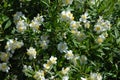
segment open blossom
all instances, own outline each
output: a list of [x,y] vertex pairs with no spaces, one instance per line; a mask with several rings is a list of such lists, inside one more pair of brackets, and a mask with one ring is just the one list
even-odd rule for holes
[[24,44],[22,41],[17,41],[17,39],[13,40],[15,39],[9,39],[9,41],[7,41],[5,48],[7,51],[12,51],[10,52],[14,53],[14,50],[17,49],[21,48]]
[[72,4],[73,0],[62,0],[63,4],[63,6],[70,5]]
[[38,13],[36,17],[34,17],[33,21],[37,22],[37,24],[38,22],[40,26],[41,24],[44,20],[43,16],[40,16]]
[[103,32],[103,30],[101,26],[101,25],[96,24],[94,27],[94,31],[96,31],[98,33]]
[[40,26],[44,20],[43,16],[40,16],[38,13],[37,17],[33,17],[35,18],[31,21],[30,26],[33,30],[34,31],[38,31]]
[[41,70],[34,73],[36,74],[32,77],[34,77],[34,79],[39,80],[45,80],[44,73],[45,72]]
[[82,16],[81,14],[81,19],[80,17],[79,21],[82,22],[86,23],[88,18],[90,18],[88,14],[88,12],[85,12]]
[[23,20],[19,20],[16,24],[17,31],[23,33],[27,28],[28,24]]
[[62,53],[67,51],[68,47],[66,42],[60,42],[57,47],[58,50]]
[[77,28],[81,26],[79,22],[75,21],[71,21],[70,24],[70,29],[75,29],[73,30],[77,29],[79,29]]
[[50,69],[51,64],[46,63],[48,64],[43,64],[43,67],[46,69]]
[[68,10],[69,11],[62,11],[61,14],[61,19],[64,21],[70,21],[74,20],[74,17],[72,13]]
[[69,76],[65,75],[67,76],[63,76],[62,79],[63,80],[69,80]]
[[65,58],[69,60],[72,59],[73,59],[74,55],[72,51],[73,50],[70,50],[66,52],[65,57]]
[[57,63],[57,57],[51,56],[49,60],[48,59],[46,64],[43,64],[43,67],[46,69],[50,69],[50,68],[52,65]]
[[102,77],[100,73],[91,73],[89,79],[92,80],[102,80]]
[[37,53],[35,49],[36,48],[30,47],[31,48],[27,49],[27,55],[29,55],[29,59],[33,59],[34,58],[35,60],[36,56],[36,52]]
[[14,21],[16,25],[16,28],[18,32],[24,33],[24,32],[27,28],[28,25],[26,21],[27,20],[23,13],[21,12],[16,12],[16,14],[14,16]]
[[90,28],[90,21],[87,21],[84,25],[85,28]]
[[110,22],[107,20],[105,20],[100,16],[97,22],[94,26],[94,31],[96,31],[98,33],[104,32],[105,31],[110,30],[111,26]]
[[62,68],[62,74],[64,75],[68,74],[68,73],[70,69],[70,67],[65,67],[67,68]]
[[50,60],[52,64],[56,64],[57,63],[56,59],[57,61],[57,57],[52,56],[51,55]]
[[9,53],[2,52],[1,51],[0,56],[1,61],[8,62],[9,58],[11,57]]
[[101,44],[105,39],[106,38],[104,34],[100,34],[102,35],[99,35],[97,39],[97,43],[100,43]]
[[8,63],[0,63],[0,71],[7,72],[11,69],[10,68],[7,64]]
[[16,12],[13,17],[14,18],[14,22],[15,24],[18,23],[19,20],[26,20],[26,19],[25,15],[21,12]]

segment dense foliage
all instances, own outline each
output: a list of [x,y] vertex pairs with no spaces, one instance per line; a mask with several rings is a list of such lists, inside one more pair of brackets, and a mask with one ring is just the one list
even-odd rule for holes
[[0,0],[0,80],[119,80],[120,78],[120,0]]

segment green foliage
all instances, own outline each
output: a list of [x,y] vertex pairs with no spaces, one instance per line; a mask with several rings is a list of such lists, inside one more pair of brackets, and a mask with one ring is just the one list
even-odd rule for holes
[[[69,77],[69,80],[84,80],[81,78],[85,78],[88,80],[98,80],[98,78],[91,79],[91,76],[97,76],[101,80],[119,80],[120,78],[120,49],[120,0],[74,0],[70,3],[64,2],[65,0],[1,0],[0,3],[0,80],[42,80],[41,75],[47,79],[52,80],[65,80],[63,79],[65,76]],[[98,26],[97,25],[102,26],[103,30],[99,32],[99,29],[94,26]],[[8,64],[2,68],[3,63]],[[110,29],[106,28],[106,24]],[[68,73],[62,73],[66,71]],[[86,17],[83,15],[87,15]],[[73,24],[74,22],[75,20],[75,24]],[[39,74],[36,73],[39,72]]]

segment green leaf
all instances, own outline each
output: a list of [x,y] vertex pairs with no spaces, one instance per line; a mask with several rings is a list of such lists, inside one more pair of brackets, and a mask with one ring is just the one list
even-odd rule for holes
[[119,34],[119,32],[117,28],[115,26],[115,37],[118,38]]
[[48,4],[47,1],[42,1],[44,0],[40,1],[44,4],[48,7],[49,7],[49,5],[50,1],[48,0]]
[[5,28],[4,26],[4,30],[5,30],[11,26],[11,21],[9,19],[6,23]]
[[0,15],[1,16],[2,16],[2,21],[4,22],[8,20],[9,18],[6,16],[2,14],[2,15]]
[[120,36],[116,41],[117,45],[118,44],[120,43]]

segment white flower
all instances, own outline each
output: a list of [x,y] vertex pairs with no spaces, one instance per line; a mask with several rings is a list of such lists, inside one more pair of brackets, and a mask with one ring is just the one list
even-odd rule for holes
[[80,25],[80,23],[75,21],[71,21],[70,24],[70,29],[77,29]]
[[65,75],[67,76],[63,76],[62,80],[69,80],[69,76]]
[[6,64],[8,63],[0,63],[0,70],[4,72],[8,72],[10,69],[10,67]]
[[34,77],[34,79],[39,80],[45,80],[44,73],[45,72],[41,70],[34,73],[36,74],[32,77]]
[[43,64],[43,67],[46,69],[50,69],[51,65],[52,64],[46,63],[48,64]]
[[17,41],[17,39],[13,40],[15,39],[9,39],[9,41],[7,41],[5,48],[7,51],[12,51],[10,52],[14,53],[14,50],[22,47],[24,44],[22,41]]
[[73,14],[68,10],[69,11],[62,11],[61,14],[61,19],[64,21],[70,21],[74,20]]
[[21,48],[24,44],[23,41],[16,41],[16,39],[14,45],[16,48],[17,49]]
[[30,26],[33,30],[34,31],[38,31],[41,24],[44,20],[43,16],[40,16],[38,13],[37,17],[33,17],[35,18],[31,21]]
[[94,30],[98,33],[104,32],[105,31],[110,30],[111,26],[110,22],[107,20],[105,20],[100,16],[97,22],[94,26]]
[[57,47],[57,48],[61,53],[66,52],[68,48],[67,43],[64,42],[60,42]]
[[1,52],[0,57],[1,61],[8,62],[10,55],[9,53]]
[[94,31],[96,31],[98,33],[103,32],[102,26],[97,24],[97,25],[94,26]]
[[29,47],[31,48],[27,49],[27,55],[29,55],[29,59],[33,59],[34,58],[35,60],[36,56],[36,52],[37,53],[35,49],[33,47]]
[[57,61],[57,57],[51,56],[49,60],[50,60],[52,64],[56,64],[57,63],[56,59]]
[[24,65],[23,68],[25,70],[33,70],[31,66]]
[[38,13],[36,18],[35,16],[33,20],[38,23],[39,23],[40,26],[41,24],[44,20],[43,16],[40,16]]
[[98,73],[91,73],[90,75],[90,79],[93,80],[102,80],[102,76]]
[[101,43],[100,44],[104,41],[106,37],[105,37],[104,33],[100,35],[99,36],[97,39],[97,43]]
[[72,28],[71,33],[75,35],[79,32],[80,33],[77,29],[73,29]]
[[81,80],[88,80],[85,78],[81,77]]
[[48,70],[48,68],[49,70],[52,65],[57,63],[56,59],[57,61],[57,57],[51,56],[49,60],[48,59],[46,64],[43,64],[43,67]]
[[33,70],[31,66],[24,65],[23,68],[23,70],[22,70],[25,74],[30,71],[34,71]]
[[66,73],[67,75],[70,69],[70,67],[65,67],[67,68],[62,68],[62,74],[66,75]]
[[107,19],[105,22],[101,24],[103,27],[105,32],[106,31],[111,29],[111,25],[109,21]]
[[25,75],[26,75],[27,77],[29,72],[33,72],[33,70],[31,66],[23,65],[23,68],[22,73],[23,71]]
[[33,30],[34,31],[38,31],[40,26],[39,23],[38,23],[34,21],[33,20],[30,24],[30,26]]
[[53,80],[54,80],[55,76],[51,76],[50,79]]
[[65,57],[65,58],[69,60],[72,59],[73,59],[74,55],[72,51],[73,50],[70,50],[66,52]]
[[26,20],[26,19],[25,15],[21,12],[15,12],[17,13],[13,15],[15,16],[13,16],[15,24],[20,20],[22,19]]
[[27,28],[28,24],[23,20],[19,20],[16,24],[17,31],[23,33]]
[[9,39],[9,42],[8,40],[5,47],[8,51],[16,49],[15,48],[15,46],[13,46],[14,42],[14,40],[13,39]]
[[90,28],[90,22],[88,20],[84,25],[85,28]]
[[107,32],[103,32],[105,33],[101,33],[105,36],[103,37],[108,37],[108,33]]
[[63,6],[70,5],[72,4],[73,0],[62,0],[63,4]]
[[86,23],[88,18],[90,18],[88,14],[88,12],[85,12],[82,16],[81,14],[81,19],[80,17],[79,21],[82,22]]

